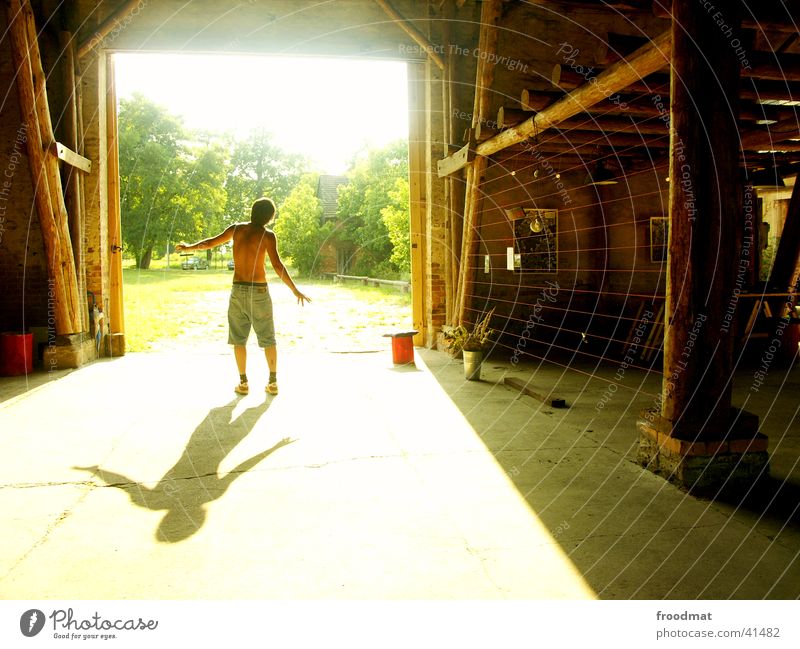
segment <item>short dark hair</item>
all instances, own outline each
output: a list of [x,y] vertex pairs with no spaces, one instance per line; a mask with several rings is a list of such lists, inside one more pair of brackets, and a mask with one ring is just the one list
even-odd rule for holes
[[265,226],[270,223],[274,216],[276,210],[274,202],[271,199],[263,197],[256,200],[253,204],[251,210],[251,222],[257,225]]

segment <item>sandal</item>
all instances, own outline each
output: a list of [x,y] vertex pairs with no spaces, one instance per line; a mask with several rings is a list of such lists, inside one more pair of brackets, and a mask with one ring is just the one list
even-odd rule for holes
[[243,395],[247,395],[249,392],[249,387],[247,382],[240,382],[234,389],[237,394]]
[[278,393],[278,387],[277,382],[271,382],[269,383],[268,383],[265,389],[266,392],[271,395],[277,395]]

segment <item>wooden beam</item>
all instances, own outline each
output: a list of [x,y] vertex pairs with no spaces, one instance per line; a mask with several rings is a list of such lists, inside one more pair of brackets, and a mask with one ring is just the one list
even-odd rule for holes
[[473,131],[473,138],[475,142],[479,142],[484,141],[490,138],[495,136],[499,131],[498,129],[491,127],[478,123],[475,127]]
[[512,377],[505,377],[503,382],[507,385],[517,390],[523,394],[530,396],[540,401],[553,408],[567,408],[566,401],[562,398],[554,396],[552,392],[547,393],[538,391],[533,389],[525,382],[520,379]]
[[394,22],[416,42],[436,65],[443,71],[445,67],[445,63],[438,51],[440,48],[434,45],[423,33],[407,20],[395,9],[391,6],[387,0],[374,0]]
[[660,135],[668,133],[668,125],[660,119],[648,119],[644,121],[637,121],[629,117],[621,116],[593,116],[581,115],[561,122],[558,128],[568,131],[577,130],[594,130],[606,133],[626,133]]
[[[763,32],[777,32],[793,34],[797,32],[796,17],[791,15],[789,7],[780,3],[768,3],[750,3],[741,20],[741,28]],[[665,0],[654,2],[652,6],[653,14],[658,17],[668,18],[672,16]]]
[[108,207],[107,215],[109,246],[109,326],[112,334],[119,334],[122,341],[122,349],[114,350],[117,355],[124,354],[124,335],[125,331],[123,297],[121,210],[117,113],[117,98],[113,57],[107,57],[106,89],[105,96],[106,103],[107,161],[107,185]]
[[767,289],[787,290],[794,291],[800,271],[800,174],[798,174],[795,181],[786,218],[776,252],[770,276],[767,285]]
[[[65,126],[64,135],[67,146],[76,152],[81,150],[81,135],[82,127],[80,117],[80,86],[76,73],[75,41],[71,32],[59,32],[59,44],[63,54],[60,60],[63,67],[63,87],[65,100],[64,119]],[[86,286],[86,268],[84,256],[85,212],[83,193],[83,178],[77,168],[70,166],[65,171],[65,198],[69,222],[69,230],[75,263],[78,293],[79,297],[87,295]],[[88,309],[82,307],[79,311],[82,331],[89,331],[89,322]]]
[[800,82],[766,80],[750,78],[743,80],[740,90],[739,98],[758,102],[766,100],[779,101],[796,101],[800,100]]
[[[630,93],[639,93],[669,95],[669,78],[665,75],[654,75],[649,82],[643,79],[636,80],[623,89]],[[582,75],[576,73],[557,64],[554,68],[550,79],[551,83],[557,88],[566,91],[572,90],[581,86],[586,82],[586,78]]]
[[524,111],[540,111],[556,101],[560,98],[558,94],[553,92],[549,92],[526,88],[521,91],[520,98],[521,109]]
[[77,51],[78,58],[82,58],[92,50],[99,46],[102,46],[104,39],[115,29],[121,29],[141,10],[142,0],[128,0],[98,27],[94,34],[79,45]]
[[28,1],[5,0],[9,40],[16,73],[16,79],[23,121],[26,127],[26,141],[36,206],[46,254],[49,276],[53,283],[53,313],[56,334],[72,334],[82,331],[79,310],[84,302],[78,300],[77,280],[68,224],[68,220],[56,157],[50,153],[54,139],[47,100],[45,77],[40,56],[33,13]]
[[73,167],[77,168],[85,173],[91,173],[92,164],[90,160],[72,150],[64,144],[58,142],[54,142],[51,146],[52,151],[56,156],[59,159]]
[[[667,433],[682,439],[709,439],[729,432],[733,335],[721,334],[724,314],[733,293],[739,222],[730,216],[741,213],[742,203],[738,164],[737,90],[741,66],[726,38],[701,3],[694,0],[673,0],[673,52],[671,70],[671,133],[669,201],[669,231],[662,394],[662,417],[672,425]],[[727,20],[736,28],[733,8]]]
[[505,129],[520,123],[529,117],[529,111],[501,106],[498,110],[496,121],[498,129]]
[[600,102],[617,93],[635,81],[661,69],[669,63],[672,49],[671,31],[666,31],[632,55],[629,59],[613,65],[595,78],[520,124],[504,131],[492,138],[479,144],[476,148],[477,155],[487,156],[524,140],[531,136],[553,127],[565,120],[585,111]]
[[437,173],[440,178],[447,176],[459,170],[474,159],[474,150],[469,143],[460,149],[455,153],[441,160],[437,161]]
[[741,137],[741,145],[744,150],[751,150],[781,148],[780,141],[800,138],[800,123],[797,118],[793,117],[792,118],[773,124],[766,126],[762,129],[756,129],[743,133]]
[[630,56],[630,59],[613,65],[594,79],[575,90],[562,99],[520,124],[479,145],[476,151],[481,155],[489,155],[510,145],[519,142],[536,133],[555,126],[560,122],[582,112],[620,91],[635,81],[661,69],[668,64],[671,53],[671,34],[668,30]]
[[[478,157],[470,164],[465,189],[465,212],[462,231],[462,243],[459,264],[457,291],[454,306],[455,323],[460,324],[463,319],[470,292],[474,279],[474,271],[471,267],[471,261],[476,245],[476,224],[482,205],[480,185],[488,163],[486,157]],[[476,72],[473,124],[484,123],[487,117],[490,100],[489,91],[493,83],[495,66],[487,63],[496,53],[498,34],[497,26],[502,10],[502,0],[485,0],[481,8],[480,57]]]
[[665,148],[669,146],[669,134],[665,131],[655,137],[651,135],[626,133],[601,133],[589,131],[569,130],[556,130],[541,138],[534,146],[543,146],[549,143],[558,143],[568,145],[591,145],[605,147],[644,147]]
[[784,54],[757,52],[748,53],[747,59],[750,65],[743,66],[742,72],[743,76],[776,81],[800,81],[800,54]]

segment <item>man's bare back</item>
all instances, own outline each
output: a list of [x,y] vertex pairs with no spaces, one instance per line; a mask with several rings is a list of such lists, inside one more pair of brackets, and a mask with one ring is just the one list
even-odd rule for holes
[[240,223],[233,226],[232,238],[233,242],[234,272],[234,281],[266,283],[265,269],[265,260],[270,250],[276,250],[274,233],[261,226],[250,223]]

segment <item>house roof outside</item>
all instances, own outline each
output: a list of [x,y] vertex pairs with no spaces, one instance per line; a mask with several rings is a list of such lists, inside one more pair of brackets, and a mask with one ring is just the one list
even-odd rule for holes
[[335,175],[320,175],[316,193],[317,198],[321,201],[323,210],[322,216],[322,220],[335,219],[337,215],[338,195],[338,187],[348,183],[349,179],[345,176]]

